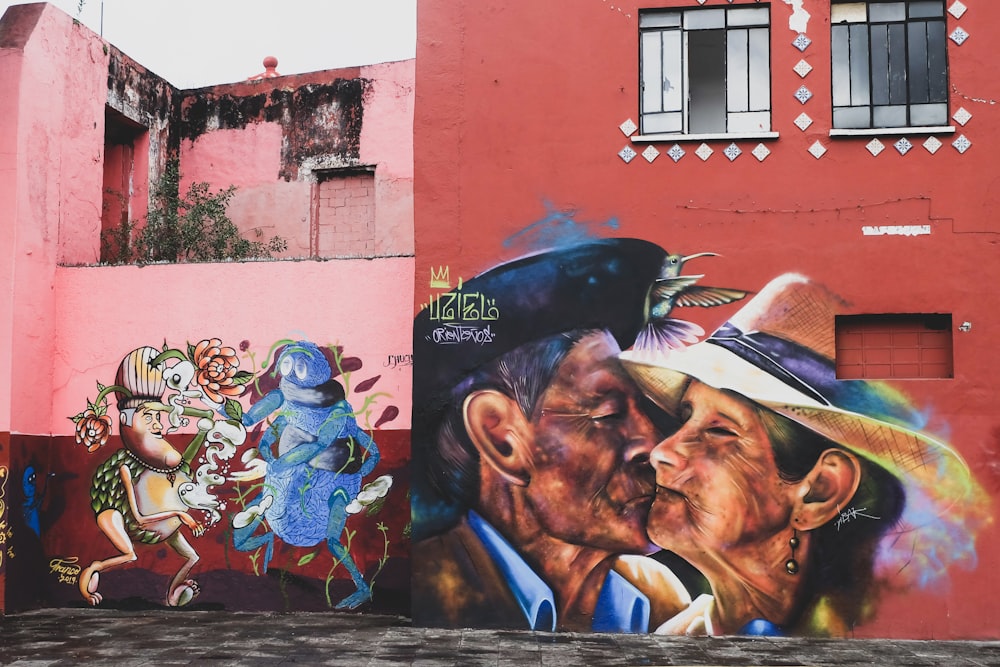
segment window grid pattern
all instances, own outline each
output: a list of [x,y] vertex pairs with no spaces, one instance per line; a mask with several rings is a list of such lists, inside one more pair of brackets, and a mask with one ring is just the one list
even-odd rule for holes
[[649,10],[640,13],[640,121],[642,133],[728,133],[769,131],[771,99],[770,80],[770,11],[768,5],[738,8],[704,8],[688,10]]
[[953,378],[953,358],[951,316],[939,314],[908,314],[904,315],[877,315],[837,316],[836,321],[836,377],[843,379],[888,379]]
[[856,129],[947,125],[948,79],[946,22],[944,0],[912,0],[905,2],[853,2],[832,4],[832,70],[833,126],[839,129]]

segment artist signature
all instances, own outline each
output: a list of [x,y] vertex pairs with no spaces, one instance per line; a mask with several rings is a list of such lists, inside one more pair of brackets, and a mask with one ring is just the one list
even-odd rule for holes
[[838,531],[843,526],[858,518],[864,518],[876,520],[881,518],[867,513],[867,508],[852,508],[854,507],[841,511],[836,521],[836,527]]

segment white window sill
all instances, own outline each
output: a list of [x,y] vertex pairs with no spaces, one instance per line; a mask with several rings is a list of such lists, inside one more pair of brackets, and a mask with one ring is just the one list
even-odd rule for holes
[[846,137],[887,136],[948,134],[954,134],[957,129],[953,126],[924,126],[920,127],[867,128],[863,129],[831,129],[829,133],[829,137]]
[[636,143],[668,142],[721,141],[766,140],[773,140],[779,137],[779,132],[744,132],[740,133],[716,133],[694,134],[667,133],[640,135],[631,135],[630,140]]

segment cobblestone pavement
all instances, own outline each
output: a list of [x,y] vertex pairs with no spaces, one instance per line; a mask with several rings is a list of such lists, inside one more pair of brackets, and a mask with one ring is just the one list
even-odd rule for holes
[[672,638],[647,635],[620,635],[414,628],[405,617],[326,613],[263,614],[196,611],[129,612],[85,609],[40,610],[0,617],[0,664],[21,666],[74,665],[324,665],[363,666],[415,665],[428,667],[456,665],[510,667],[535,666],[745,666],[870,666],[874,665],[958,667],[1000,665],[1000,642],[868,640],[828,640],[777,638]]

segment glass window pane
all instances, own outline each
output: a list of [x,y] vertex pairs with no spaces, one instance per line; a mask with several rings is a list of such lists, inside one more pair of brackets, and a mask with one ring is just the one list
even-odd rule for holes
[[680,27],[680,12],[658,12],[640,12],[640,28],[655,27]]
[[699,30],[687,34],[688,46],[689,115],[688,128],[689,133],[703,133],[726,132],[726,67],[725,30]]
[[850,33],[850,68],[851,106],[866,105],[870,103],[869,76],[869,50],[868,25],[851,25],[849,29]]
[[869,3],[869,17],[871,22],[880,21],[898,21],[905,20],[906,16],[905,5],[907,4],[903,2],[894,2],[890,3]]
[[909,9],[909,14],[910,18],[938,17],[944,17],[944,4],[939,0],[921,0],[908,3]]
[[684,12],[684,27],[689,30],[700,29],[710,29],[723,28],[725,25],[725,9],[712,9],[708,10],[695,10]]
[[915,126],[943,126],[948,124],[947,110],[947,104],[941,103],[939,104],[913,105],[910,110],[910,125]]
[[732,133],[755,132],[766,132],[771,130],[769,111],[759,111],[757,112],[735,113],[728,115],[728,125],[727,132]]
[[854,3],[846,3],[834,4],[831,9],[831,24],[847,23],[867,22],[867,4],[863,2],[856,2]]
[[730,27],[737,26],[764,26],[769,25],[769,9],[766,7],[756,7],[750,8],[728,9],[728,24]]
[[748,107],[752,110],[770,110],[770,72],[769,57],[770,41],[769,30],[765,28],[757,28],[749,31],[749,63],[750,67],[749,78],[750,98]]
[[747,30],[727,30],[727,37],[727,110],[738,112],[749,110],[749,87],[748,34]]
[[908,52],[907,73],[909,84],[910,103],[925,103],[929,101],[929,85],[927,50],[926,25],[922,22],[907,24]]
[[682,116],[681,112],[671,113],[648,114],[642,115],[642,126],[641,130],[643,134],[668,133],[677,133],[682,131]]
[[905,35],[905,27],[902,23],[888,26],[889,70],[889,84],[890,88],[889,99],[889,104],[905,104],[907,100],[906,46]]
[[889,60],[888,25],[873,25],[870,29],[871,55],[871,71],[872,103],[877,104],[889,104]]
[[850,106],[850,83],[848,27],[835,25],[832,29],[832,81],[833,101],[835,106]]
[[883,106],[874,108],[873,117],[873,126],[885,128],[894,127],[902,127],[907,126],[907,122],[906,113],[907,109],[905,105],[899,105],[897,106]]
[[646,113],[659,111],[663,110],[661,36],[661,32],[646,32],[641,35],[642,112]]
[[935,21],[927,23],[928,55],[929,102],[946,102],[948,98],[948,72],[946,56],[946,29],[944,21]]
[[842,108],[834,108],[833,113],[833,124],[835,128],[842,129],[858,129],[871,127],[870,112],[870,107],[859,107],[855,108],[846,107]]

